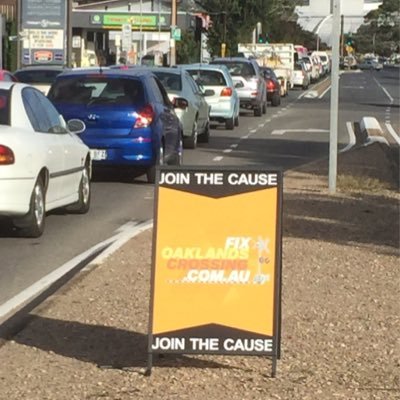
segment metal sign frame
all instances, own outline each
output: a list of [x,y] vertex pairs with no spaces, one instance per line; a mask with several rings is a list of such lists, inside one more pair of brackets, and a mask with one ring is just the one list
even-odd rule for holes
[[151,374],[154,354],[170,353],[185,354],[210,354],[266,356],[272,358],[272,376],[276,375],[277,360],[280,356],[281,321],[282,207],[283,175],[281,170],[271,170],[258,167],[181,167],[160,166],[157,170],[155,193],[150,309],[149,322],[147,375]]

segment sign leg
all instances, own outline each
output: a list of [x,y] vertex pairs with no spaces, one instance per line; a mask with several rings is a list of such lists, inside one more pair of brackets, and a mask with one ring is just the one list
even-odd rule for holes
[[277,365],[277,357],[273,357],[272,360],[272,366],[271,373],[271,377],[274,378],[276,377]]
[[150,376],[152,371],[152,365],[153,357],[152,353],[148,353],[148,359],[147,366],[146,370],[144,374],[146,376]]

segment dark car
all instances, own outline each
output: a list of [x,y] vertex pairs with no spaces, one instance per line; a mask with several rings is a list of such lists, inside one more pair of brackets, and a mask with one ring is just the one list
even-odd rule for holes
[[240,107],[253,110],[255,116],[260,116],[266,113],[267,101],[267,97],[264,78],[261,73],[259,66],[255,60],[238,57],[234,57],[230,58],[216,58],[211,61],[210,64],[219,64],[226,65],[234,83],[240,100]]
[[267,94],[267,98],[268,102],[270,102],[272,106],[279,106],[281,102],[280,87],[280,83],[272,68],[264,67],[259,67],[262,73],[266,82]]
[[79,119],[85,122],[86,130],[79,136],[90,147],[94,166],[123,167],[133,167],[146,173],[149,182],[154,183],[156,166],[163,163],[179,165],[182,159],[182,126],[163,86],[156,76],[148,70],[140,68],[123,70],[109,69],[83,69],[65,72],[57,77],[48,94],[49,98],[66,120]]
[[14,75],[17,79],[20,82],[29,84],[35,87],[47,95],[49,89],[51,85],[59,74],[66,70],[66,68],[62,66],[58,65],[33,65],[31,66],[26,66],[19,69],[14,72]]

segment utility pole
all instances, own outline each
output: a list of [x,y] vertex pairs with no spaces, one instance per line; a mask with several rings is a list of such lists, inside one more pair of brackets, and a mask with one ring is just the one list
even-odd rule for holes
[[176,0],[171,0],[171,28],[170,49],[170,66],[176,65],[176,53],[175,40],[172,36],[172,33],[175,29],[177,25],[177,4]]
[[337,167],[338,125],[339,82],[339,57],[340,35],[340,0],[333,0],[333,10],[332,33],[332,55],[331,96],[330,119],[329,167],[329,192],[332,194],[336,192]]
[[344,48],[344,16],[342,13],[341,18],[340,36],[340,56],[342,57],[345,55],[343,54]]
[[67,36],[66,40],[67,46],[66,50],[67,54],[66,53],[67,59],[66,57],[67,63],[67,65],[70,69],[72,66],[72,0],[67,0],[67,18],[66,22],[67,26],[66,32]]

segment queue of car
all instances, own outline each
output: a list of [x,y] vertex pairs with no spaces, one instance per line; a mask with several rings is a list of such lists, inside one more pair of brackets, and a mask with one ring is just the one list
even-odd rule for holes
[[[156,67],[119,65],[107,67],[69,69],[61,67],[34,66],[21,69],[12,74],[8,71],[0,71],[0,218],[7,217],[22,234],[29,237],[39,237],[44,231],[46,212],[59,207],[77,213],[85,213],[90,209],[92,168],[109,167],[143,173],[149,183],[155,183],[157,166],[164,164],[181,165],[184,148],[196,148],[198,142],[209,142],[211,124],[222,124],[227,131],[239,126],[240,111],[250,111],[255,118],[267,113],[267,102],[275,107],[280,105],[282,93],[279,80],[271,68],[259,67],[256,61],[240,57],[229,58],[217,58],[208,64],[190,64],[171,67]],[[317,61],[322,55],[314,54],[297,61],[298,80],[293,81],[304,89],[329,70]]]

